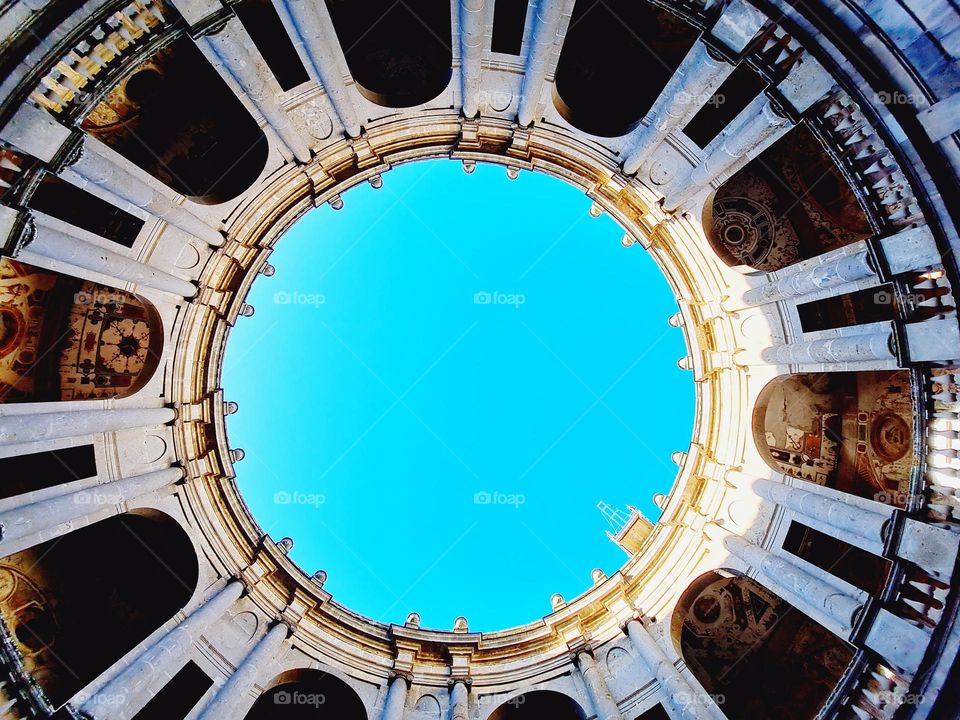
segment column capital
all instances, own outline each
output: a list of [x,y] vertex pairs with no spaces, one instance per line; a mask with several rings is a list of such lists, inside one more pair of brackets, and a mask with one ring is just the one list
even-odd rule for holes
[[401,670],[394,668],[388,672],[388,681],[392,684],[393,681],[400,678],[406,682],[407,688],[413,684],[414,677],[412,671]]
[[641,611],[635,610],[633,614],[625,620],[619,624],[621,632],[628,635],[628,629],[631,623],[637,622],[645,629],[656,623],[656,618],[652,616],[647,615]]
[[452,688],[458,684],[461,684],[470,689],[473,683],[473,678],[469,674],[464,676],[453,676],[447,679],[448,688]]
[[5,205],[0,207],[0,225],[4,236],[0,238],[0,248],[9,256],[16,257],[22,249],[29,246],[36,239],[36,224],[32,213],[27,209],[23,209]]
[[48,165],[48,170],[52,173],[58,173],[65,169],[74,165],[81,160],[85,151],[83,131],[76,130],[71,132],[68,138],[53,157]]
[[189,35],[195,40],[203,37],[216,35],[223,31],[231,20],[236,16],[232,9],[226,7],[215,11],[190,25]]
[[274,623],[268,630],[268,634],[276,631],[278,632],[280,628],[283,628],[285,632],[285,639],[289,638],[295,632],[295,626],[283,615],[278,615],[273,617]]

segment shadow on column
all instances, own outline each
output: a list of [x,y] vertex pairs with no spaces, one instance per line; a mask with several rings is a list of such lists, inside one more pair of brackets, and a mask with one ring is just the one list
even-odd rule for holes
[[829,631],[752,579],[722,570],[704,574],[694,581],[681,596],[673,617],[671,630],[673,639],[690,670],[730,720],[811,720],[842,677],[853,656],[852,648]]
[[178,522],[161,512],[144,510],[116,516],[0,559],[0,605],[5,631],[21,656],[25,668],[55,707],[59,707],[182,609],[192,597],[198,581],[198,563],[193,544]]

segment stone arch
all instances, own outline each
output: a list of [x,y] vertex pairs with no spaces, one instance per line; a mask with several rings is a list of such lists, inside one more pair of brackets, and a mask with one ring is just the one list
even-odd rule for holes
[[[567,122],[585,132],[602,137],[616,137],[627,133],[639,124],[699,35],[699,31],[683,19],[660,6],[646,0],[614,0],[602,3],[577,0],[557,67],[553,101],[556,109]],[[630,83],[629,91],[625,92],[623,67],[641,67],[644,77],[643,83]]]
[[187,533],[175,519],[156,510],[140,510],[115,516],[0,559],[0,608],[12,641],[23,658],[25,667],[57,708],[186,606],[196,590],[199,574],[197,552]]
[[548,690],[537,690],[519,694],[500,704],[487,719],[490,720],[519,720],[549,718],[553,720],[585,720],[589,716],[578,703],[566,694],[560,692]]
[[334,720],[367,720],[368,714],[360,697],[348,683],[330,673],[315,669],[294,669],[283,672],[272,680],[247,714],[244,720],[317,720],[323,718]]
[[811,720],[836,686],[854,657],[853,649],[838,637],[751,578],[725,570],[707,572],[695,579],[681,595],[672,618],[671,631],[674,642],[688,667],[707,692],[714,695],[728,718],[782,718],[786,720]]
[[621,647],[615,646],[607,653],[605,661],[608,673],[613,677],[617,677],[622,673],[629,668],[633,661],[633,658],[629,650]]
[[780,376],[769,382],[758,395],[753,414],[754,440],[761,455],[770,467],[776,471],[858,496],[903,507],[908,499],[915,457],[913,403],[909,370],[825,373],[805,373]]
[[335,29],[357,88],[366,99],[381,106],[401,108],[419,105],[435,98],[447,87],[451,79],[453,61],[452,46],[451,3],[445,0],[424,0],[417,3],[415,13],[408,4],[382,0],[359,3],[348,0],[326,0]]
[[144,387],[158,369],[164,342],[163,323],[154,305],[147,299],[125,291],[4,258],[0,260],[0,403],[128,398]]
[[857,194],[848,182],[843,172],[818,139],[808,124],[802,122],[722,184],[705,206],[703,227],[711,246],[723,262],[730,266],[745,266],[752,269],[771,272],[867,238],[874,234]]
[[201,204],[218,204],[238,196],[253,184],[265,167],[268,154],[268,140],[258,124],[189,37],[183,36],[141,61],[108,91],[81,123],[82,129],[115,150],[127,159],[174,190]]
[[425,694],[417,700],[414,710],[418,713],[419,720],[440,720],[441,716],[441,705],[437,698],[430,694]]

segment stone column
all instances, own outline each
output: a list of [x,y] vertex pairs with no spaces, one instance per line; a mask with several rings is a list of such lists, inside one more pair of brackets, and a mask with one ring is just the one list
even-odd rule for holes
[[876,512],[813,492],[779,482],[751,477],[742,473],[728,473],[726,478],[739,486],[747,487],[760,497],[792,510],[809,526],[819,529],[870,552],[881,553],[892,517],[893,509],[885,513]]
[[762,95],[757,98],[715,139],[703,150],[703,158],[697,166],[688,172],[679,174],[662,188],[665,199],[665,207],[672,210],[684,204],[712,182],[726,176],[731,175],[746,165],[750,160],[772,144],[792,128],[786,116],[777,110],[767,96]]
[[887,330],[773,346],[762,350],[761,358],[764,363],[775,365],[797,365],[829,363],[861,362],[892,359],[896,357],[892,346],[892,329]]
[[[844,640],[849,641],[860,613],[869,599],[868,593],[856,589],[827,572],[808,564],[801,567],[711,523],[704,528],[707,536],[715,539],[722,538],[727,550],[760,572],[759,582]],[[914,674],[921,661],[929,638],[920,627],[882,607],[877,612],[862,644],[878,653],[889,663],[903,672]],[[849,589],[841,589],[845,584]]]
[[383,707],[381,720],[403,720],[404,715],[409,684],[408,676],[398,673],[391,680]]
[[308,163],[311,158],[310,150],[305,140],[277,99],[283,92],[259,51],[237,17],[232,17],[222,29],[198,39],[198,44],[207,46],[214,57],[207,56],[219,73],[235,80],[297,160],[301,163]]
[[95,720],[128,720],[139,712],[163,685],[176,674],[186,661],[190,649],[207,629],[224,615],[243,594],[244,586],[242,582],[233,580],[179,624],[146,650],[130,665],[83,704],[81,709]]
[[[766,95],[762,94],[746,107],[727,127],[722,133],[704,148],[701,161],[690,171],[678,175],[663,188],[666,209],[678,208],[711,184],[730,176],[771,145],[793,127],[786,114],[776,107]],[[777,88],[783,103],[789,107],[791,114],[795,117],[800,115],[816,102],[826,96],[834,86],[833,77],[810,55],[804,55]]]
[[358,137],[362,131],[356,110],[346,86],[340,64],[340,45],[325,3],[314,0],[279,0],[279,3],[285,6],[297,33],[300,37],[316,78],[323,87],[332,106],[347,134],[352,137]]
[[871,263],[868,251],[865,249],[854,254],[842,256],[813,266],[793,271],[789,268],[781,272],[780,278],[748,290],[742,294],[740,305],[748,307],[760,305],[790,298],[796,298],[827,289],[841,286],[877,275]]
[[224,236],[209,224],[156,190],[128,170],[117,165],[103,154],[93,151],[94,146],[100,142],[89,138],[84,138],[84,147],[79,159],[62,173],[63,177],[82,187],[87,183],[91,183],[145,211],[154,214],[169,224],[214,246],[221,246],[224,242]]
[[[647,115],[648,125],[637,127],[627,144],[628,151],[624,167],[625,174],[634,174],[644,167],[651,153],[673,131],[686,125],[733,71],[734,65],[724,61],[712,53],[704,42],[698,41],[689,52]],[[709,33],[714,41],[722,45],[731,56],[739,56],[760,30],[766,17],[745,0],[732,0],[724,9]]]
[[36,228],[36,238],[25,248],[29,252],[56,261],[62,262],[121,281],[149,287],[181,297],[193,297],[197,292],[197,288],[193,283],[143,263],[129,256],[95,245],[68,233],[64,224],[64,231],[37,223]]
[[0,407],[0,446],[28,443],[71,437],[79,437],[104,432],[118,431],[125,429],[163,425],[173,421],[176,417],[175,411],[170,408],[106,409],[80,410],[30,414],[12,414],[8,406]]
[[624,174],[634,175],[643,168],[652,153],[673,130],[683,127],[699,110],[733,70],[734,66],[715,55],[703,41],[697,41],[686,56],[647,115],[648,124],[639,126],[626,141],[630,149],[623,164]]
[[468,701],[469,691],[465,680],[461,679],[455,679],[452,685],[450,695],[450,720],[468,720],[469,714]]
[[15,541],[43,531],[55,530],[44,534],[38,542],[58,536],[72,528],[61,529],[57,526],[76,521],[83,517],[93,515],[104,509],[115,510],[116,506],[173,484],[182,479],[184,475],[182,468],[172,467],[140,475],[122,479],[33,503],[0,513],[0,556],[17,551],[9,546]]
[[528,128],[534,121],[548,70],[548,66],[560,28],[565,0],[538,0],[536,7],[536,14],[530,46],[526,60],[525,69],[521,90],[518,120],[520,126]]
[[674,664],[640,620],[632,619],[625,625],[624,629],[639,656],[659,682],[666,697],[665,705],[672,720],[717,720],[720,716],[712,699],[697,692],[693,688],[676,668]]
[[479,111],[479,100],[482,68],[481,64],[482,60],[485,27],[484,22],[485,0],[460,0],[460,33],[463,113],[467,119],[475,118]]
[[709,536],[722,537],[723,544],[728,551],[762,573],[766,586],[781,597],[813,617],[821,616],[832,621],[835,626],[830,629],[845,639],[850,635],[858,614],[862,609],[866,600],[866,593],[860,593],[861,597],[854,597],[841,590],[829,581],[829,573],[819,572],[815,575],[791,562],[715,525],[708,525],[705,530]]
[[198,720],[237,720],[245,715],[254,700],[248,697],[250,688],[260,677],[275,659],[289,632],[289,627],[283,623],[276,623],[244,659],[198,717]]
[[587,650],[582,650],[576,654],[576,662],[584,681],[597,720],[624,720],[592,653]]

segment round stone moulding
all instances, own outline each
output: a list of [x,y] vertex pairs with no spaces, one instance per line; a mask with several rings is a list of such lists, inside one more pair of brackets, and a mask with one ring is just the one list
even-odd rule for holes
[[[0,474],[15,479],[0,498],[1,708],[16,717],[132,718],[149,705],[154,716],[228,720],[279,716],[277,698],[326,698],[339,718],[710,718],[946,718],[960,715],[952,687],[958,636],[960,334],[952,288],[957,284],[958,147],[953,99],[960,14],[949,3],[882,0],[866,20],[852,2],[610,0],[588,14],[589,2],[542,0],[521,16],[490,0],[425,4],[420,21],[401,3],[124,0],[109,5],[12,2],[1,7],[0,174]],[[288,554],[296,538],[270,538],[251,516],[233,481],[244,451],[229,445],[226,416],[235,411],[220,382],[229,330],[252,311],[245,301],[253,281],[270,283],[272,250],[287,229],[312,208],[348,202],[351,186],[380,183],[397,164],[436,158],[549,174],[577,187],[624,228],[623,252],[648,252],[662,270],[680,306],[666,331],[683,333],[697,400],[693,438],[676,455],[677,477],[656,525],[635,515],[617,537],[631,556],[617,573],[587,575],[580,596],[546,598],[542,620],[492,633],[474,632],[465,617],[446,630],[423,628],[415,612],[403,626],[374,622],[337,603],[322,568],[298,568]]]

